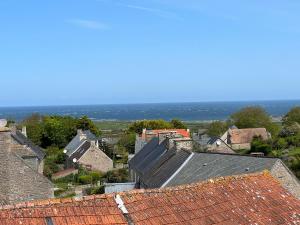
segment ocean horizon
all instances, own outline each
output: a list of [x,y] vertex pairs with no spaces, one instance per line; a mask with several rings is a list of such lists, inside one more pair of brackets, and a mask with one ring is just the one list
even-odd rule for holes
[[150,103],[128,104],[114,104],[92,105],[73,105],[51,106],[26,106],[4,107],[0,107],[0,118],[12,119],[18,121],[20,121],[34,113],[38,113],[42,115],[55,115],[79,117],[86,115],[93,120],[113,120],[130,121],[148,119],[162,119],[169,120],[176,118],[185,121],[199,121],[226,120],[233,113],[245,107],[252,106],[259,106],[263,108],[273,117],[280,117],[284,115],[293,107],[300,106],[300,100],[271,100],[267,101],[245,101],[211,102],[172,103]]

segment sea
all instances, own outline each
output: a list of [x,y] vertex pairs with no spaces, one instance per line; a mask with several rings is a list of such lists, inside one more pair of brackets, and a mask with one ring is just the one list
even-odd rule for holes
[[162,103],[140,104],[127,104],[93,105],[56,106],[41,106],[19,107],[0,107],[0,118],[12,119],[16,121],[20,121],[34,113],[38,113],[44,115],[57,115],[79,117],[85,115],[94,120],[99,121],[103,120],[112,121],[131,121],[149,119],[162,119],[169,120],[176,118],[185,121],[202,121],[225,120],[233,113],[245,107],[252,106],[262,106],[274,119],[279,118],[286,114],[292,107],[300,106],[300,100],[281,100],[279,101],[254,101],[232,102],[209,102],[187,103]]

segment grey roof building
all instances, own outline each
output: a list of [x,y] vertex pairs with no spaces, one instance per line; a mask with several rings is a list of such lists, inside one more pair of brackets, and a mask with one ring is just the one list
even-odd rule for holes
[[[17,145],[15,140],[10,129],[4,127],[0,127],[0,204],[4,205],[9,204],[14,204],[20,202],[38,199],[46,199],[54,197],[53,187],[52,183],[48,179],[38,172],[37,168],[34,165],[31,160],[27,160],[30,156],[35,157],[35,154],[31,152],[31,149],[26,147],[23,148],[23,145]],[[27,151],[28,155],[24,155]]]
[[99,147],[99,143],[97,137],[89,131],[77,130],[77,134],[65,148],[64,152],[67,156],[67,168],[72,168],[78,164],[88,169],[93,170],[97,170],[103,172],[107,172],[113,168],[113,162]]
[[198,153],[192,152],[192,148],[172,147],[170,148],[169,144],[172,139],[159,142],[158,138],[153,138],[129,163],[130,174],[141,188],[156,188],[189,184],[214,178],[226,176],[239,175],[264,171],[266,170],[270,171],[272,175],[280,181],[284,187],[297,197],[300,198],[300,185],[298,180],[288,168],[284,164],[280,159],[267,157],[258,157],[247,155],[242,155],[223,153]]

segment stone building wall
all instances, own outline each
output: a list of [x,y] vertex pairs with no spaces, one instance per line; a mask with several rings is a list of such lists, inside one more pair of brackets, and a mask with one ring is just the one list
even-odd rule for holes
[[98,170],[96,171],[106,172],[113,169],[113,162],[105,153],[95,146],[93,145],[92,144],[90,148],[78,161],[78,163],[82,165],[87,167],[91,167],[92,170]]
[[52,183],[45,177],[29,166],[22,158],[18,156],[12,151],[11,146],[13,145],[11,135],[9,130],[4,131],[0,130],[0,204],[14,204],[20,202],[38,199],[46,199],[54,197],[53,187]]
[[271,175],[278,179],[284,188],[285,188],[292,194],[297,198],[300,199],[300,185],[299,181],[295,175],[287,168],[281,160],[278,160],[271,170]]
[[45,177],[38,173],[29,166],[24,163],[22,159],[14,155],[10,155],[9,161],[13,166],[8,166],[9,176],[9,202],[14,204],[14,203],[33,200],[36,199],[46,199],[54,197],[53,186],[49,180]]

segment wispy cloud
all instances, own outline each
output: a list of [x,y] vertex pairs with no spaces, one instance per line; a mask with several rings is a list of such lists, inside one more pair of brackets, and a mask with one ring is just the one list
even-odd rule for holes
[[97,21],[91,20],[76,19],[73,19],[65,21],[67,22],[74,25],[84,28],[90,29],[101,30],[108,29],[108,26],[105,24]]
[[177,14],[172,12],[159,9],[146,7],[135,5],[122,5],[122,6],[133,9],[138,10],[139,10],[154,14],[161,17],[172,19],[181,19]]

